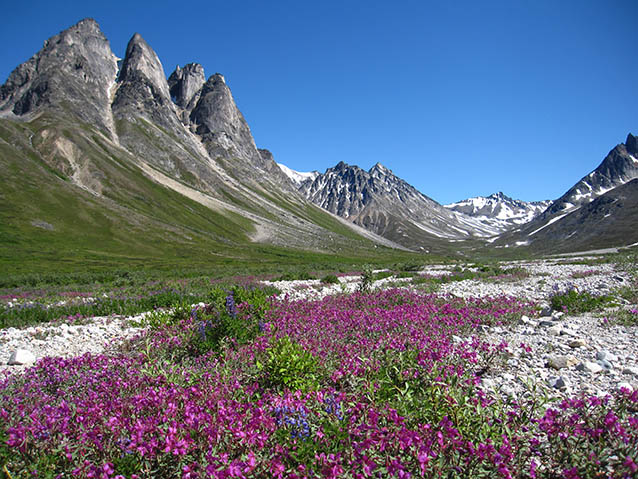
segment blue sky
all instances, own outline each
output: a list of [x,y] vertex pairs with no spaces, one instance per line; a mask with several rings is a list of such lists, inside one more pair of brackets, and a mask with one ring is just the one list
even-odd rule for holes
[[201,62],[207,75],[222,72],[260,147],[271,149],[276,160],[300,171],[323,170],[342,161],[368,169],[378,161],[441,204],[499,191],[524,200],[555,199],[596,166],[613,146],[624,141],[628,132],[638,134],[637,0],[382,1],[274,1],[141,2],[129,1],[11,2],[3,7],[3,26],[0,32],[0,82],[4,83],[11,70],[34,54],[46,39],[85,17],[96,18],[117,56],[123,56],[128,39],[138,31],[156,51],[168,76],[177,64]]

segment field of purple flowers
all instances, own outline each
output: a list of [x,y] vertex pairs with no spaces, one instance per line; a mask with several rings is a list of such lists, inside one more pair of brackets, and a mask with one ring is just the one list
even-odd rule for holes
[[504,401],[481,390],[481,376],[490,368],[499,368],[505,348],[526,345],[486,344],[477,334],[480,326],[504,323],[535,313],[534,305],[506,297],[466,300],[392,290],[328,297],[320,301],[273,301],[258,289],[238,288],[224,292],[220,287],[211,294],[206,305],[156,316],[147,334],[123,346],[117,355],[87,355],[73,359],[45,358],[22,374],[0,381],[0,464],[6,477],[171,478],[387,478],[496,478],[630,478],[638,476],[638,392],[620,391],[612,398],[580,397],[549,405],[533,391],[517,400]]

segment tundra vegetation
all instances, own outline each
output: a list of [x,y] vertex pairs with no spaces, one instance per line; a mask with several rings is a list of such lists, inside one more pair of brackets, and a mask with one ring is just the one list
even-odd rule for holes
[[[68,319],[69,314],[86,321],[94,314],[126,314],[156,308],[141,321],[145,332],[106,354],[89,354],[69,359],[46,357],[21,373],[8,375],[0,380],[0,461],[5,477],[182,478],[364,478],[368,477],[549,478],[637,477],[638,471],[638,392],[621,389],[606,397],[572,397],[554,403],[532,387],[518,397],[503,398],[481,387],[481,375],[503,363],[506,348],[526,346],[488,343],[477,333],[483,326],[508,325],[524,316],[539,315],[536,304],[511,297],[457,298],[429,293],[414,288],[374,289],[374,280],[385,276],[364,265],[359,290],[312,300],[275,299],[277,290],[249,277],[222,281],[197,277],[157,283],[114,277],[109,293],[94,284],[92,291],[87,283],[72,294],[62,285],[41,284],[3,291],[2,327]],[[555,294],[556,308],[603,311],[612,299],[595,300],[573,290]],[[442,281],[479,276],[485,279],[522,274],[519,270],[477,265],[448,274]],[[411,267],[394,270],[394,279],[423,280]],[[330,285],[338,274],[301,271],[297,276],[321,278]],[[628,310],[614,316],[625,324],[636,325],[636,311]],[[25,307],[6,304],[13,301],[37,306]]]

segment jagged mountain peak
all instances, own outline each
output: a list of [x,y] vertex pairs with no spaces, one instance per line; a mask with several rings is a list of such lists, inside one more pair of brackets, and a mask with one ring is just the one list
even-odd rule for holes
[[527,223],[543,212],[551,203],[551,201],[544,201],[528,202],[514,199],[500,191],[487,196],[481,196],[469,198],[452,204],[445,205],[446,208],[474,218],[480,221],[489,227],[493,227],[495,232],[502,232],[515,226]]
[[391,174],[391,171],[379,162],[377,162],[370,168],[369,173],[372,173],[376,171],[386,173],[390,172]]
[[330,169],[339,170],[344,170],[350,168],[350,165],[349,165],[343,161],[339,161],[335,166]]
[[98,23],[94,18],[87,17],[68,28],[64,30],[58,35],[53,37],[45,42],[46,45],[53,40],[71,41],[79,37],[84,37],[97,34],[97,35],[104,36]]
[[623,244],[628,240],[635,242],[638,238],[635,226],[635,212],[630,210],[635,208],[638,188],[638,156],[636,152],[636,137],[629,132],[625,143],[616,145],[606,156],[597,168],[584,177],[553,203],[544,212],[522,228],[503,235],[497,242],[497,247],[507,247],[513,244],[520,245],[527,245],[536,250],[568,250],[572,248],[584,249]]
[[161,94],[165,98],[170,98],[170,94],[167,80],[161,63],[156,53],[143,38],[139,33],[135,33],[129,41],[119,76],[119,82],[136,82],[140,80],[140,76],[146,77],[147,82],[154,90],[153,95]]
[[205,147],[212,158],[221,158],[233,161],[236,168],[243,168],[246,174],[253,166],[273,172],[282,181],[287,182],[286,176],[279,169],[274,162],[263,156],[258,151],[248,124],[240,111],[237,107],[235,101],[223,75],[218,72],[210,76],[196,95],[197,101],[191,100],[189,105],[193,108],[184,120],[195,133],[200,136]]
[[349,165],[342,161],[322,174],[318,174],[299,183],[299,191],[317,205],[354,223],[410,248],[426,250],[439,241],[467,239],[478,236],[489,236],[496,232],[492,226],[486,226],[471,218],[446,209],[397,176],[379,162],[367,171],[355,165]]
[[[281,163],[277,163],[277,165],[292,182],[298,188],[306,181],[311,181],[315,179],[320,173],[318,171],[314,170],[310,172],[301,172],[293,170],[285,165]],[[264,150],[260,150],[261,153]]]
[[49,108],[78,118],[84,122],[96,125],[107,130],[111,130],[109,88],[113,83],[117,70],[117,60],[110,48],[109,43],[94,19],[85,19],[45,41],[43,48],[26,62],[18,66],[10,75],[5,84],[0,87],[0,116],[22,116],[36,114],[43,108]]
[[220,82],[224,84],[225,85],[226,84],[225,77],[220,73],[215,73],[210,77],[208,81],[215,83]]

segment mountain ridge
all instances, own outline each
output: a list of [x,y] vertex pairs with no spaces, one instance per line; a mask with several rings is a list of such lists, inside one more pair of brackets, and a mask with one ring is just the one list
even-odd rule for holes
[[[609,209],[607,218],[617,216],[617,223],[608,220],[604,223],[609,225],[608,229],[601,229],[597,223],[601,217],[593,213],[601,211],[602,205],[617,204],[635,205],[636,201],[631,198],[636,192],[634,183],[638,176],[638,142],[635,136],[629,132],[625,143],[618,144],[607,154],[598,167],[578,181],[542,213],[520,228],[506,233],[494,243],[497,247],[508,247],[514,244],[525,246],[537,251],[549,252],[552,244],[566,251],[565,241],[571,238],[583,237],[591,239],[592,248],[602,245],[611,246],[622,246],[635,243],[638,239],[638,228],[625,226],[632,212],[616,208]],[[572,240],[572,245],[581,244],[581,248],[588,248],[588,243]],[[622,188],[631,182],[633,187]],[[620,190],[623,202],[618,195]],[[595,237],[590,233],[596,231]]]
[[[157,54],[139,34],[132,35],[118,71],[117,58],[95,20],[85,19],[52,37],[28,60],[14,69],[7,82],[0,87],[0,165],[6,173],[0,182],[4,204],[0,211],[0,237],[11,239],[0,248],[0,258],[18,258],[15,244],[30,252],[35,244],[46,254],[70,258],[78,251],[102,251],[107,255],[133,251],[146,255],[179,247],[204,258],[253,256],[250,246],[256,244],[325,253],[347,251],[357,256],[358,251],[381,251],[376,247],[397,248],[390,241],[352,227],[303,199],[276,165],[269,150],[258,149],[222,75],[214,74],[205,82],[186,82],[176,74],[171,83],[183,89],[174,96]],[[180,94],[184,100],[181,107],[174,101]],[[197,76],[197,67],[183,68]],[[38,223],[52,226],[48,229],[37,228]]]

